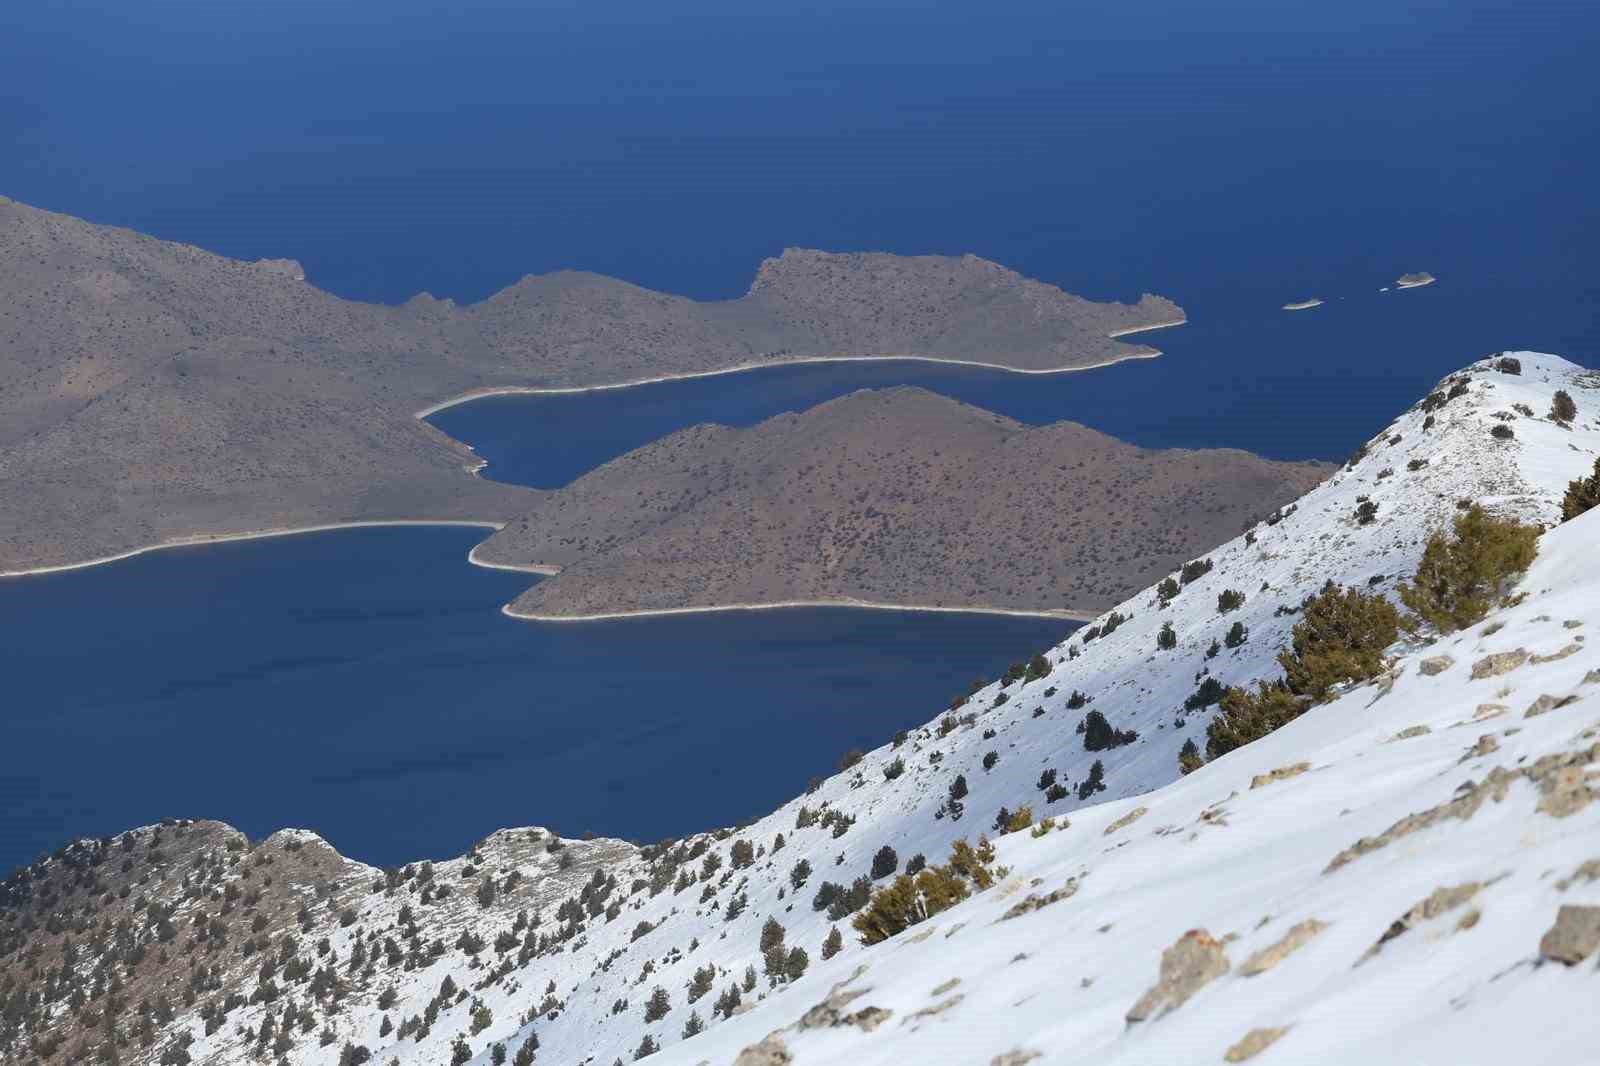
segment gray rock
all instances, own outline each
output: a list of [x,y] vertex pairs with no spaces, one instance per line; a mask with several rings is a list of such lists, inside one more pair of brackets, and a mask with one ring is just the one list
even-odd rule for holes
[[1253,1029],[1228,1049],[1224,1056],[1224,1060],[1229,1063],[1237,1063],[1247,1061],[1274,1043],[1289,1031],[1288,1027],[1271,1027]]
[[757,1044],[748,1046],[741,1050],[734,1061],[734,1066],[789,1066],[795,1059],[777,1032],[770,1034]]
[[1473,899],[1483,886],[1482,882],[1473,881],[1454,886],[1437,888],[1427,897],[1410,908],[1392,924],[1367,951],[1357,961],[1358,965],[1377,954],[1384,944],[1402,935],[1421,922],[1429,920],[1458,907]]
[[1041,1053],[1031,1049],[1024,1049],[1018,1048],[994,1057],[990,1062],[990,1066],[1023,1066],[1032,1061],[1041,1057]]
[[1525,664],[1531,656],[1527,649],[1518,649],[1511,651],[1491,654],[1480,659],[1472,665],[1471,678],[1477,680],[1503,675]]
[[1000,921],[1010,920],[1032,912],[1049,905],[1069,898],[1075,894],[1078,888],[1077,879],[1071,879],[1063,887],[1043,895],[1031,893],[1008,909],[1002,916]]
[[1303,761],[1298,763],[1277,768],[1267,773],[1254,775],[1251,782],[1250,788],[1255,789],[1297,776],[1309,770],[1312,765],[1308,762]]
[[1326,928],[1326,924],[1316,919],[1308,919],[1295,925],[1275,943],[1252,954],[1241,966],[1240,973],[1245,976],[1255,976],[1270,970],[1288,956],[1302,947]]
[[1127,1013],[1126,1021],[1135,1023],[1158,1018],[1181,1006],[1205,985],[1229,971],[1230,964],[1221,943],[1204,929],[1191,929],[1162,953],[1158,980]]
[[1600,947],[1600,906],[1569,905],[1559,907],[1555,922],[1540,940],[1540,952],[1543,957],[1571,966],[1583,960]]
[[1419,667],[1420,672],[1425,676],[1435,676],[1447,670],[1454,665],[1455,660],[1448,655],[1440,655],[1421,660]]
[[1577,697],[1571,695],[1560,697],[1545,694],[1541,694],[1529,707],[1526,711],[1524,717],[1531,718],[1568,705],[1577,701]]

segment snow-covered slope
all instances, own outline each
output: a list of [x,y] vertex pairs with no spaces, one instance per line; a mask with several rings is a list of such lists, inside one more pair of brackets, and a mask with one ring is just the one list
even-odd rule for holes
[[[881,945],[836,958],[753,1010],[651,1059],[662,1063],[732,1063],[745,1047],[768,1041],[739,1065],[961,1063],[1178,1063],[1238,1061],[1248,1047],[1283,1029],[1259,1061],[1282,1063],[1574,1063],[1595,1061],[1600,1022],[1593,1016],[1600,909],[1600,648],[1582,642],[1600,629],[1600,509],[1545,535],[1521,605],[1400,661],[1392,688],[1366,685],[1155,793],[1093,807],[1039,839],[1021,831],[998,841],[998,859],[1012,871],[1003,883]],[[1182,951],[1215,975],[1169,1013],[1133,1023],[1126,1017],[1160,976],[1162,955],[1191,930]],[[1517,650],[1536,657],[1503,673],[1475,678],[1486,658]],[[1067,887],[1073,895],[1012,917],[1020,902]],[[867,1031],[837,1017],[875,1009],[890,1012]],[[805,1015],[840,985],[842,1011]],[[1545,938],[1564,906],[1593,908],[1569,913],[1561,935]],[[1419,663],[1444,655],[1455,661],[1440,673],[1425,673]],[[1547,956],[1576,954],[1590,953],[1573,967]]]
[[[1328,580],[1387,591],[1413,571],[1426,539],[1469,497],[1499,512],[1553,524],[1567,482],[1590,471],[1600,450],[1600,377],[1555,356],[1515,353],[1521,373],[1499,371],[1497,357],[1468,366],[1369,443],[1363,456],[1279,515],[1207,555],[1211,567],[1163,605],[1154,588],[1116,607],[1121,624],[1044,651],[1041,676],[988,685],[756,823],[643,850],[616,841],[572,842],[554,852],[544,831],[503,830],[462,858],[386,878],[301,835],[281,834],[213,867],[211,884],[263,867],[308,907],[257,903],[252,948],[206,946],[217,976],[160,1034],[157,1051],[188,1031],[193,1062],[253,1062],[263,1016],[312,999],[310,986],[278,975],[279,999],[236,1004],[208,1027],[201,1010],[260,987],[262,953],[290,947],[339,975],[340,993],[317,999],[316,1026],[285,1041],[282,1058],[295,1066],[335,1062],[347,1040],[383,1063],[450,1063],[458,1036],[475,1062],[510,1059],[535,1035],[538,1063],[630,1062],[646,1036],[662,1049],[652,1061],[721,1063],[799,1017],[863,965],[856,1004],[894,1012],[869,1033],[854,1025],[791,1031],[779,1038],[801,1062],[985,1062],[1015,1048],[1062,1062],[1091,1050],[1129,1062],[1213,1061],[1250,1027],[1291,1025],[1281,1061],[1467,1061],[1481,1036],[1509,1016],[1544,1025],[1581,978],[1527,965],[1558,901],[1596,902],[1600,889],[1553,887],[1600,849],[1593,805],[1560,819],[1534,812],[1545,778],[1518,777],[1474,815],[1323,873],[1339,850],[1444,801],[1497,765],[1515,775],[1546,754],[1578,750],[1600,713],[1587,673],[1600,665],[1581,638],[1600,626],[1600,519],[1591,514],[1546,536],[1523,605],[1437,647],[1410,652],[1387,696],[1365,686],[1179,781],[1176,756],[1187,739],[1203,748],[1211,708],[1183,709],[1204,677],[1230,685],[1273,676],[1300,602]],[[1004,882],[910,934],[868,949],[814,901],[824,881],[848,887],[887,845],[900,869],[917,854],[940,863],[954,840],[990,832],[997,810],[1022,806],[1071,825],[1037,839],[1021,832],[999,842]],[[1235,967],[1175,1014],[1125,1030],[1124,1015],[1155,978],[1162,951],[1191,926],[1209,929]],[[191,879],[167,854],[152,860],[147,834],[130,834],[142,891],[176,897],[175,924],[241,920],[222,895],[175,891]],[[1351,965],[1398,918],[1432,891],[1511,872],[1441,918],[1391,940],[1371,962]],[[1236,977],[1244,957],[1308,918],[1330,926],[1272,974]],[[810,959],[804,978],[774,982],[761,974],[760,929],[771,918]],[[1543,656],[1573,646],[1571,655],[1474,682],[1470,665],[1487,653],[1522,648]],[[1137,740],[1091,753],[1079,728],[1093,710]],[[995,923],[1026,896],[1060,890],[1072,877],[1077,894],[1021,917]],[[1575,397],[1580,415],[1570,429],[1543,419],[1558,388]],[[1524,721],[1524,706],[1542,695],[1579,695],[1579,702]],[[1306,761],[1310,771],[1252,790],[1253,776]],[[714,1020],[712,1007],[731,985],[742,987],[740,1010]],[[1423,675],[1416,660],[1445,653],[1456,661],[1442,673]],[[843,932],[843,951],[824,962],[821,947],[833,927]],[[709,966],[712,990],[689,1001],[690,980]],[[1237,621],[1248,639],[1207,656]],[[668,998],[664,1015],[645,1010],[657,986]],[[1220,594],[1243,593],[1242,606],[1219,613]],[[1475,927],[1445,935],[1475,907]],[[1488,702],[1510,710],[1472,722]],[[1105,789],[1085,787],[1098,760]],[[1557,1062],[1562,1037],[1538,1045]],[[446,977],[461,992],[435,999]],[[1167,622],[1176,646],[1157,648]],[[934,1016],[913,1014],[961,996]],[[685,1040],[692,1016],[706,1031]],[[1390,742],[1416,725],[1432,731]],[[29,876],[48,883],[51,862]]]

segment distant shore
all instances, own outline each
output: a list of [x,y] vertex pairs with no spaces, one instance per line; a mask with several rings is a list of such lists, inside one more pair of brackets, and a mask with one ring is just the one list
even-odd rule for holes
[[800,600],[765,603],[740,603],[687,607],[627,610],[578,615],[546,615],[516,611],[509,603],[502,608],[502,613],[511,618],[526,621],[562,623],[603,621],[647,617],[798,608],[850,608],[935,613],[959,613],[1042,618],[1064,621],[1088,622],[1102,615],[1103,611],[1090,613],[1059,610],[1037,610],[1011,609],[988,606],[938,606],[901,604],[850,599]]
[[[516,612],[509,603],[501,607],[502,614],[520,621],[571,622],[614,620],[643,617],[792,608],[851,608],[942,613],[969,613],[1088,622],[1104,612],[1039,611],[982,606],[927,606],[841,599],[833,600],[745,603],[677,608],[629,610],[570,616],[549,616]],[[27,569],[0,572],[0,579],[33,576],[91,568],[159,551],[242,541],[278,538],[304,534],[362,528],[435,526],[479,528],[499,531],[505,523],[450,519],[396,519],[355,521],[231,533],[203,534],[161,542],[90,560]],[[508,564],[483,561],[476,555],[481,543],[467,553],[467,563],[488,569],[551,576],[561,572],[560,566],[537,564]]]
[[[392,520],[363,520],[230,533],[200,534],[165,541],[94,559],[19,570],[0,571],[0,579],[31,576],[90,568],[158,551],[239,541],[274,538],[318,532],[358,528],[418,526],[445,526],[483,528],[499,531],[505,523],[479,520],[439,519],[396,519]],[[513,567],[498,567],[504,569],[521,569]]]
[[1282,305],[1282,309],[1286,311],[1296,311],[1314,308],[1323,305],[1324,301],[1319,298],[1311,298],[1306,300]]
[[[589,386],[488,386],[470,390],[414,412],[417,419],[425,419],[443,410],[484,398],[507,395],[567,395],[624,389],[653,384],[720,376],[772,368],[818,364],[869,362],[919,362],[989,369],[1019,374],[1042,375],[1063,374],[1102,368],[1129,361],[1158,358],[1162,353],[1156,348],[1081,365],[1036,369],[1021,368],[992,362],[912,355],[862,356],[823,356],[748,363],[704,371],[689,371]],[[1186,318],[1127,328],[1106,334],[1113,339],[1138,333],[1185,325]]]

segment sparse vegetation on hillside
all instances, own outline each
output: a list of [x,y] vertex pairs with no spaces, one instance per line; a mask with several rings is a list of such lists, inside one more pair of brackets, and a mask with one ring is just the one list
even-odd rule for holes
[[1562,505],[1562,520],[1568,521],[1600,504],[1600,459],[1596,459],[1593,473],[1589,476],[1575,479],[1569,483]]
[[1285,672],[1285,683],[1289,692],[1320,701],[1334,684],[1370,679],[1383,669],[1382,652],[1399,637],[1399,614],[1387,599],[1351,588],[1341,588],[1330,583],[1302,604],[1301,617],[1292,630],[1291,646],[1277,657]]
[[1498,519],[1476,504],[1454,518],[1452,533],[1436,532],[1428,541],[1413,581],[1398,586],[1402,603],[1422,621],[1449,633],[1474,624],[1483,618],[1500,597],[1506,584],[1531,564],[1535,556],[1539,529],[1512,519]]
[[994,851],[986,838],[980,837],[976,848],[963,840],[956,841],[946,865],[926,867],[914,876],[903,874],[873,895],[868,905],[853,918],[852,923],[863,945],[876,944],[961,902],[973,892],[988,888],[1001,873],[993,867]]

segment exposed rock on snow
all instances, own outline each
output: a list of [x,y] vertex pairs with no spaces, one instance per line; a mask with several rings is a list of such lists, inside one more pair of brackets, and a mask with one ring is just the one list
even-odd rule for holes
[[1571,966],[1587,958],[1600,946],[1600,906],[1564,904],[1559,908],[1555,922],[1540,940],[1540,952],[1543,957]]
[[1525,649],[1519,649],[1487,655],[1473,664],[1471,674],[1473,681],[1502,675],[1518,668],[1529,660],[1531,654]]
[[1276,1042],[1289,1031],[1288,1026],[1275,1028],[1259,1028],[1251,1031],[1228,1049],[1224,1056],[1224,1060],[1229,1063],[1238,1063],[1247,1061]]
[[1222,944],[1203,929],[1191,929],[1162,954],[1158,980],[1127,1013],[1126,1020],[1130,1023],[1156,1019],[1180,1007],[1205,985],[1228,972],[1230,964]]
[[1298,922],[1279,940],[1251,955],[1240,967],[1240,974],[1248,977],[1264,973],[1307,944],[1326,928],[1326,924],[1313,918]]

